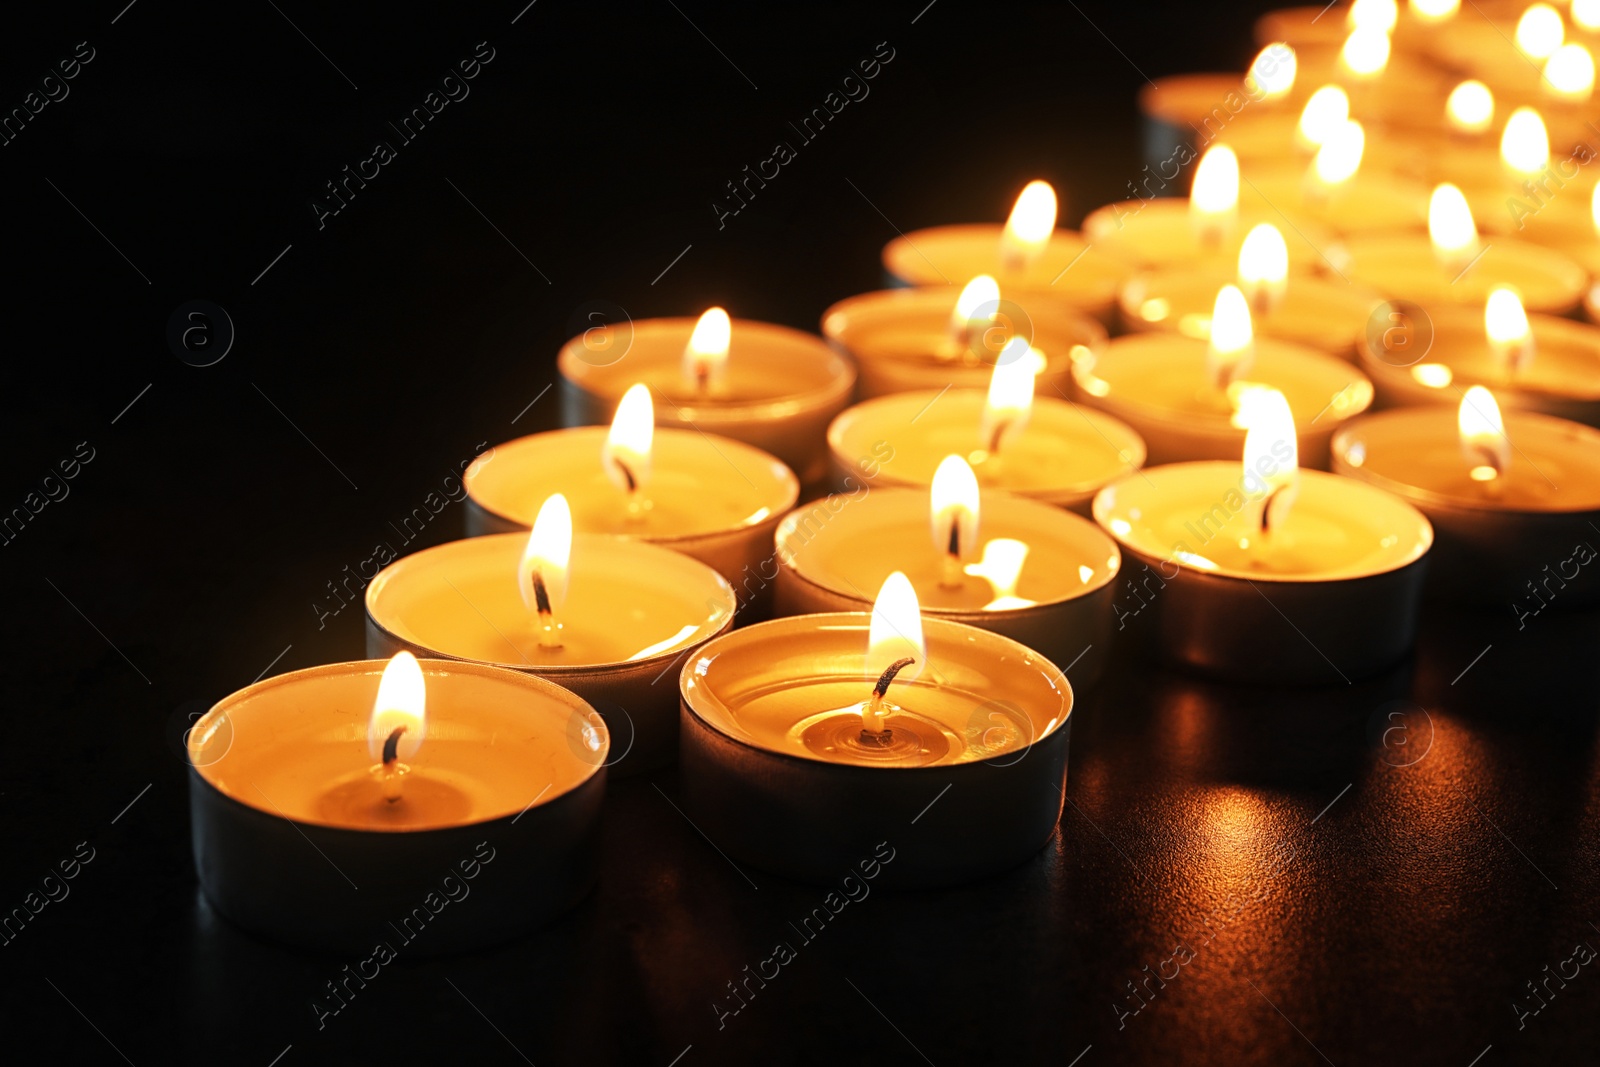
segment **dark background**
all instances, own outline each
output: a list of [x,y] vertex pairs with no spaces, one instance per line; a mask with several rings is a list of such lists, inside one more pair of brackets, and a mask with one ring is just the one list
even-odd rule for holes
[[[709,5],[699,0],[369,6],[112,0],[9,13],[0,41],[0,108],[19,106],[35,81],[87,40],[96,56],[0,155],[7,348],[0,384],[0,512],[19,505],[84,441],[95,457],[0,553],[6,648],[0,745],[0,910],[10,911],[85,840],[96,857],[0,954],[0,1039],[9,1058],[80,1063],[270,1062],[697,1063],[1439,1063],[1581,1062],[1595,1057],[1600,977],[1588,966],[1520,1029],[1512,1003],[1584,941],[1600,946],[1595,652],[1600,629],[1591,615],[1433,612],[1415,659],[1374,683],[1294,694],[1209,686],[1154,670],[1131,645],[1106,684],[1080,698],[1061,830],[1034,863],[956,892],[874,896],[848,909],[724,1029],[709,1005],[820,899],[820,890],[731,869],[662,798],[681,792],[671,770],[612,789],[601,888],[555,929],[488,954],[394,965],[319,1032],[309,1003],[348,960],[295,955],[225,927],[199,897],[189,853],[185,770],[175,743],[187,715],[265,673],[363,656],[359,608],[319,624],[314,601],[479,446],[554,425],[553,354],[588,301],[608,301],[638,318],[725,304],[734,314],[811,328],[830,301],[879,285],[878,248],[900,228],[1002,217],[1025,180],[1044,176],[1063,191],[1068,222],[1118,195],[1141,166],[1134,95],[1146,76],[1247,64],[1252,19],[1268,5],[1035,4]],[[719,231],[712,201],[883,40],[896,58],[747,208]],[[309,203],[482,40],[496,58],[321,231]],[[168,315],[192,298],[224,306],[238,334],[221,363],[188,367],[167,346]],[[1158,967],[1179,940],[1206,947],[1138,1015],[1125,984]],[[429,544],[460,531],[455,507],[428,529]]]

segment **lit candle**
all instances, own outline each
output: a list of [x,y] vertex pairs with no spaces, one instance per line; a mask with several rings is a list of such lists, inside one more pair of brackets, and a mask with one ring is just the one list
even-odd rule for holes
[[[928,887],[958,883],[1013,867],[1036,853],[1050,836],[1062,807],[1072,690],[1060,669],[1039,654],[1000,635],[938,618],[923,618],[906,576],[892,573],[883,583],[872,612],[796,616],[750,626],[710,643],[687,664],[680,677],[683,706],[683,777],[688,816],[735,859],[790,878],[830,879],[876,856],[881,886]],[[915,848],[896,844],[913,818],[917,822]],[[931,803],[947,786],[962,799],[961,805]]]
[[995,277],[1007,298],[1021,300],[1032,310],[1043,306],[1042,294],[1106,322],[1117,287],[1131,273],[1128,264],[1099,250],[1073,230],[1054,228],[1058,203],[1053,189],[1045,182],[1035,181],[1023,188],[1005,224],[958,224],[919,229],[893,239],[882,249],[882,263],[892,284],[923,286],[961,284],[979,274]]
[[1546,61],[1542,74],[1542,87],[1547,95],[1560,105],[1579,106],[1587,103],[1593,92],[1596,72],[1593,56],[1582,44],[1570,43],[1559,47]]
[[1369,407],[1373,390],[1365,375],[1345,361],[1289,342],[1255,338],[1248,306],[1239,290],[1230,285],[1219,291],[1205,337],[1147,333],[1119,337],[1074,363],[1076,398],[1126,422],[1145,440],[1151,464],[1237,456],[1244,438],[1243,405],[1247,395],[1263,386],[1284,392],[1301,428],[1300,450],[1309,466],[1326,467],[1328,441],[1339,424]]
[[1517,290],[1530,310],[1563,313],[1574,309],[1587,285],[1587,274],[1581,266],[1558,251],[1500,235],[1487,243],[1480,239],[1474,216],[1460,188],[1444,182],[1433,190],[1428,211],[1428,240],[1412,234],[1360,234],[1349,237],[1336,261],[1342,274],[1392,300],[1404,300],[1430,308],[1453,305],[1480,306],[1492,289],[1506,285]]
[[618,741],[620,774],[669,763],[675,748],[676,707],[654,680],[694,648],[731,625],[736,609],[734,592],[724,577],[690,557],[641,541],[597,534],[573,534],[567,501],[557,493],[543,503],[530,534],[508,533],[447,543],[406,556],[384,568],[368,586],[366,597],[368,654],[385,655],[403,649],[430,656],[508,667],[564,684],[596,706]]
[[[187,739],[195,863],[204,892],[222,914],[257,934],[320,951],[371,951],[376,942],[394,948],[417,938],[408,955],[465,950],[512,938],[541,925],[585,895],[596,876],[598,826],[610,741],[605,725],[584,700],[543,680],[483,665],[416,660],[403,651],[391,660],[326,665],[269,678],[225,698],[197,722]],[[475,903],[458,909],[445,904],[471,892]],[[412,918],[423,907],[425,930]]]
[[1426,517],[1401,500],[1352,479],[1296,468],[1295,425],[1285,398],[1269,394],[1253,402],[1252,423],[1239,461],[1184,463],[1156,467],[1106,488],[1095,499],[1095,520],[1120,543],[1127,558],[1159,571],[1165,583],[1149,604],[1154,616],[1150,628],[1164,657],[1217,677],[1266,682],[1349,682],[1378,672],[1404,655],[1414,639],[1423,560],[1433,539]]
[[1137,434],[1117,420],[1052,396],[1035,397],[1026,344],[1018,339],[994,366],[989,389],[955,388],[899,393],[865,401],[845,411],[829,428],[828,441],[840,490],[853,491],[864,485],[929,486],[942,458],[954,453],[968,458],[981,485],[1067,507],[1084,508],[1099,487],[1144,463],[1145,449]]
[[[622,327],[606,327],[607,342],[600,346],[590,331],[569,340],[558,353],[564,420],[569,427],[607,423],[625,392],[637,383],[646,385],[655,399],[658,424],[737,439],[778,457],[805,483],[818,479],[826,470],[826,458],[816,443],[829,420],[848,403],[855,383],[854,368],[818,337],[776,325],[727,317],[724,310],[714,307],[696,320],[677,318],[641,320]],[[627,340],[612,345],[610,333],[624,334]]]
[[751,577],[771,555],[772,529],[799,498],[799,485],[793,473],[776,458],[739,441],[687,429],[655,427],[649,388],[639,383],[625,393],[609,428],[581,427],[536,434],[498,445],[474,462],[465,473],[468,536],[529,530],[541,502],[557,492],[567,499],[577,530],[630,537],[678,550],[716,569],[749,600]]
[[1564,41],[1565,29],[1563,20],[1558,12],[1547,3],[1534,3],[1525,10],[1517,23],[1515,31],[1515,45],[1528,59],[1543,60],[1554,54]]
[[[1271,205],[1253,193],[1249,207],[1240,208],[1240,176],[1238,158],[1228,143],[1217,143],[1208,148],[1196,168],[1188,202],[1168,198],[1126,201],[1099,207],[1084,220],[1083,232],[1091,242],[1126,261],[1153,268],[1174,268],[1219,261],[1229,264],[1237,259],[1245,232],[1256,223],[1282,218]],[[1325,250],[1330,250],[1335,242],[1327,230],[1311,220],[1297,225],[1296,242],[1289,250],[1292,264],[1302,267],[1324,262]]]
[[1127,330],[1175,332],[1202,340],[1209,339],[1218,290],[1231,282],[1237,284],[1250,306],[1255,335],[1286,341],[1342,357],[1352,356],[1357,337],[1363,332],[1374,309],[1382,302],[1377,294],[1337,278],[1290,271],[1286,242],[1277,227],[1268,222],[1255,225],[1242,244],[1236,272],[1217,266],[1143,272],[1126,283],[1119,299],[1120,320]]
[[940,462],[930,489],[881,488],[859,498],[812,502],[788,515],[775,535],[779,565],[776,614],[782,616],[867,609],[872,594],[892,571],[905,572],[926,616],[949,619],[1008,636],[1069,668],[1077,687],[1094,684],[1111,646],[1113,584],[1121,562],[1116,545],[1089,521],[1062,509],[993,490],[981,491],[967,461],[952,454]]
[[910,390],[985,387],[1002,350],[1014,339],[1021,336],[1036,352],[1037,389],[1045,394],[1068,387],[1072,352],[1105,341],[1106,333],[1100,322],[1066,302],[1046,298],[1035,290],[1016,295],[1001,291],[991,276],[979,275],[957,293],[954,286],[928,286],[872,292],[846,298],[825,310],[821,323],[822,334],[856,362],[860,400]]
[[1384,334],[1363,335],[1358,351],[1363,370],[1373,379],[1380,407],[1416,404],[1455,404],[1463,388],[1480,385],[1492,386],[1508,408],[1535,411],[1600,426],[1600,328],[1556,316],[1527,315],[1515,290],[1500,287],[1491,292],[1482,310],[1467,308],[1441,308],[1430,315],[1430,343],[1424,355],[1413,354],[1411,345],[1391,351],[1383,346]]
[[1554,598],[1570,606],[1600,599],[1600,568],[1586,566],[1595,556],[1595,524],[1600,521],[1600,430],[1534,412],[1501,411],[1492,392],[1475,385],[1460,396],[1460,405],[1404,408],[1358,419],[1334,440],[1335,468],[1409,501],[1429,516],[1438,535],[1429,576],[1429,591],[1442,599],[1507,606],[1522,620]]
[[1427,218],[1428,190],[1410,178],[1363,164],[1368,144],[1365,128],[1355,120],[1344,120],[1323,133],[1322,140],[1309,166],[1264,163],[1251,171],[1252,192],[1277,209],[1296,228],[1308,222],[1342,235],[1424,229]]

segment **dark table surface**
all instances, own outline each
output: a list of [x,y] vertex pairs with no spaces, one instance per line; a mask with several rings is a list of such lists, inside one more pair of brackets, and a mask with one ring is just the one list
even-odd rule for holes
[[[1569,960],[1580,943],[1600,945],[1600,763],[1595,742],[1599,621],[1593,613],[1429,610],[1415,657],[1384,678],[1299,693],[1207,684],[1157,669],[1136,642],[1123,642],[1107,681],[1079,697],[1061,826],[1037,859],[1003,876],[948,892],[872,895],[847,907],[736,1015],[726,986],[769,955],[823,891],[732,866],[682,818],[675,770],[615,784],[608,801],[600,888],[552,929],[489,953],[394,963],[321,1027],[311,1005],[350,959],[297,954],[241,935],[208,910],[193,877],[180,732],[191,714],[263,674],[362,656],[361,620],[352,609],[318,622],[327,589],[483,442],[554,426],[552,353],[599,301],[639,318],[726,303],[736,314],[810,327],[829,302],[878,285],[877,249],[898,229],[1003,215],[1024,180],[1043,175],[1065,192],[1068,221],[1120,193],[1141,168],[1134,94],[1148,75],[1245,65],[1256,6],[986,5],[954,0],[877,7],[534,3],[356,9],[113,0],[35,13],[0,37],[0,103],[21,106],[35,82],[73,55],[94,55],[0,150],[6,213],[0,510],[56,495],[0,548],[6,648],[0,745],[0,908],[21,907],[63,860],[93,856],[0,952],[0,1039],[11,1062],[767,1063],[1592,1063],[1600,978]],[[719,223],[712,202],[882,41],[895,53],[870,88],[740,213]],[[472,86],[321,226],[313,202],[454,67],[489,50]],[[223,360],[186,366],[166,343],[169,316],[194,298],[225,307],[237,333]],[[452,506],[424,534],[429,545],[458,535],[462,515]],[[44,481],[73,455],[93,454],[68,483]]]

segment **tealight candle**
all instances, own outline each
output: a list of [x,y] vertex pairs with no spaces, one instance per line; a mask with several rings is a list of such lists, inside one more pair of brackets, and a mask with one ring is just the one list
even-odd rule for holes
[[1427,188],[1411,180],[1362,164],[1366,146],[1366,133],[1362,124],[1350,119],[1336,125],[1319,146],[1310,165],[1302,168],[1266,167],[1251,171],[1251,191],[1298,224],[1307,219],[1343,236],[1376,232],[1414,229],[1420,232],[1426,226],[1429,195]]
[[1326,468],[1329,440],[1339,424],[1371,406],[1372,383],[1346,361],[1289,342],[1254,339],[1252,318],[1241,290],[1229,284],[1217,294],[1206,340],[1171,334],[1138,334],[1117,338],[1074,363],[1074,380],[1077,398],[1126,422],[1145,440],[1152,464],[1236,456],[1246,434],[1246,404],[1266,386],[1285,395],[1300,429],[1299,451],[1309,465]]
[[708,643],[681,672],[684,785],[688,814],[706,835],[735,858],[792,879],[829,882],[869,861],[881,864],[879,885],[925,889],[967,881],[1011,868],[1035,855],[1052,833],[1063,805],[1072,690],[1059,668],[1036,652],[997,634],[941,619],[919,617],[916,598],[904,574],[886,579],[872,613],[805,615],[755,624]]
[[1199,138],[1209,139],[1245,114],[1253,118],[1293,110],[1299,60],[1292,46],[1277,40],[1264,46],[1244,76],[1234,73],[1195,73],[1166,76],[1147,83],[1138,93],[1138,105],[1145,122],[1144,140],[1146,159],[1159,171],[1164,162],[1175,159],[1180,152],[1194,155],[1193,143]]
[[1280,231],[1269,222],[1253,227],[1242,244],[1236,273],[1219,266],[1199,266],[1183,270],[1150,271],[1137,275],[1124,286],[1119,299],[1120,320],[1129,331],[1172,331],[1204,341],[1209,339],[1216,295],[1227,283],[1237,284],[1251,308],[1253,330],[1258,336],[1291,342],[1342,357],[1353,355],[1354,343],[1382,298],[1360,286],[1320,275],[1289,272],[1287,248]]
[[[820,443],[824,427],[849,402],[855,382],[854,368],[818,337],[781,326],[729,317],[721,308],[711,308],[698,320],[675,318],[641,320],[622,327],[608,327],[604,345],[586,333],[566,342],[556,360],[561,374],[564,420],[570,426],[605,424],[628,387],[645,383],[657,401],[657,423],[737,439],[778,457],[807,485],[824,476],[827,460]],[[610,332],[626,331],[625,342],[609,337]]]
[[618,773],[632,773],[671,762],[676,744],[676,709],[670,688],[655,684],[680,658],[732,624],[737,606],[732,589],[721,575],[690,557],[645,542],[597,534],[572,534],[569,506],[559,493],[544,502],[530,534],[500,534],[447,543],[401,558],[380,571],[366,592],[368,654],[386,655],[401,649],[439,658],[488,663],[544,677],[570,688],[600,710],[620,750],[615,762]]
[[846,479],[860,479],[866,486],[929,486],[941,460],[952,453],[964,455],[974,468],[980,484],[1064,507],[1084,509],[1098,488],[1143,464],[1146,446],[1136,433],[1114,418],[1055,397],[1033,396],[1034,377],[1025,343],[1019,337],[995,365],[989,390],[951,388],[894,394],[866,401],[843,412],[828,429],[828,442],[840,487],[851,488]]
[[774,457],[741,442],[688,430],[655,427],[649,388],[640,383],[626,392],[609,430],[598,427],[571,428],[527,436],[493,448],[465,471],[468,536],[530,530],[537,513],[536,505],[558,491],[568,500],[578,530],[630,537],[675,549],[707,564],[737,586],[771,554],[773,529],[798,498],[799,486],[794,474]]
[[1036,377],[1044,392],[1068,387],[1072,352],[1107,339],[1103,325],[1068,305],[1025,292],[1013,300],[987,275],[979,275],[959,291],[943,286],[878,291],[850,297],[830,307],[822,317],[822,334],[856,361],[859,396],[862,400],[891,393],[951,386],[985,388],[1000,353],[1013,337],[1024,337],[1043,360]]
[[1594,559],[1600,513],[1600,430],[1533,412],[1501,412],[1492,394],[1479,385],[1466,390],[1456,411],[1444,407],[1408,408],[1376,414],[1355,422],[1339,434],[1334,443],[1335,469],[1409,500],[1428,515],[1438,533],[1434,565],[1429,581],[1430,592],[1446,600],[1507,604],[1518,617],[1540,610],[1548,599],[1570,606],[1600,600],[1600,580],[1587,564]]
[[817,501],[788,515],[777,530],[776,615],[866,610],[871,595],[894,570],[907,574],[926,616],[950,619],[1011,637],[1066,668],[1080,689],[1097,681],[1111,644],[1113,583],[1121,564],[1117,546],[1089,521],[1058,508],[997,491],[980,492],[975,475],[962,457],[949,456],[938,466],[930,490],[881,488],[855,500]]
[[1055,228],[1057,204],[1053,189],[1046,182],[1034,181],[1022,190],[1006,224],[958,224],[919,229],[890,241],[883,249],[882,262],[891,282],[914,286],[959,284],[982,273],[994,277],[1008,297],[1027,300],[1030,308],[1052,299],[1108,322],[1116,289],[1131,271],[1128,264],[1099,250],[1074,231]]
[[[1231,147],[1217,143],[1208,149],[1197,164],[1188,202],[1171,198],[1127,201],[1099,207],[1084,220],[1083,233],[1090,242],[1121,258],[1144,267],[1185,267],[1210,260],[1227,263],[1236,260],[1245,234],[1254,224],[1282,218],[1269,204],[1257,197],[1246,210],[1241,210],[1239,162]],[[1296,228],[1296,242],[1289,248],[1291,264],[1303,267],[1323,262],[1334,246],[1333,235],[1309,220]]]
[[1563,314],[1575,308],[1588,282],[1582,267],[1557,251],[1501,236],[1486,244],[1480,241],[1471,211],[1460,189],[1445,182],[1435,189],[1430,200],[1428,239],[1408,234],[1363,235],[1346,240],[1340,272],[1392,299],[1402,299],[1425,306],[1450,305],[1481,305],[1491,289],[1504,286],[1516,289],[1529,309]]
[[[418,938],[408,955],[460,951],[517,937],[576,903],[592,887],[598,868],[597,835],[610,741],[605,725],[584,700],[544,680],[479,664],[417,660],[402,652],[394,660],[332,664],[272,677],[226,697],[197,722],[186,738],[194,858],[201,885],[217,911],[253,933],[318,951],[371,951],[376,943],[394,949]],[[446,907],[470,893],[475,901],[465,908]]]
[[1404,655],[1414,641],[1424,561],[1433,539],[1427,518],[1399,498],[1348,477],[1297,469],[1293,420],[1283,396],[1269,393],[1257,406],[1243,449],[1244,462],[1192,462],[1155,467],[1106,488],[1095,498],[1094,517],[1122,546],[1125,556],[1158,572],[1162,583],[1148,602],[1156,623],[1147,629],[1165,659],[1209,675],[1236,680],[1293,683],[1347,683],[1376,673]]
[[1375,385],[1379,406],[1390,407],[1411,404],[1457,404],[1462,389],[1475,385],[1491,386],[1507,408],[1535,411],[1600,426],[1600,328],[1554,316],[1526,314],[1515,291],[1504,288],[1492,290],[1484,308],[1444,307],[1428,313],[1432,341],[1423,357],[1385,348],[1383,335],[1362,337],[1359,346],[1360,363]]

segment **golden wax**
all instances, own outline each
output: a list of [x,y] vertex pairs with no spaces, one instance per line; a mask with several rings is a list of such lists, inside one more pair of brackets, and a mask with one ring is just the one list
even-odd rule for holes
[[[1099,207],[1084,220],[1083,233],[1090,242],[1111,254],[1145,268],[1186,267],[1211,263],[1236,264],[1243,240],[1252,227],[1263,222],[1282,226],[1283,216],[1257,197],[1253,202],[1248,185],[1241,185],[1241,201],[1238,217],[1230,233],[1214,243],[1202,240],[1192,223],[1187,198],[1169,198],[1125,201]],[[1308,221],[1284,232],[1291,269],[1315,269],[1337,253],[1337,237],[1324,227]]]
[[1457,305],[1482,307],[1491,289],[1508,286],[1518,290],[1526,309],[1562,314],[1576,308],[1589,279],[1582,267],[1557,251],[1514,239],[1491,237],[1484,241],[1478,258],[1453,269],[1439,263],[1427,234],[1360,235],[1346,240],[1343,257],[1336,261],[1338,270],[1353,281],[1373,289],[1389,299],[1401,299],[1426,306]]

